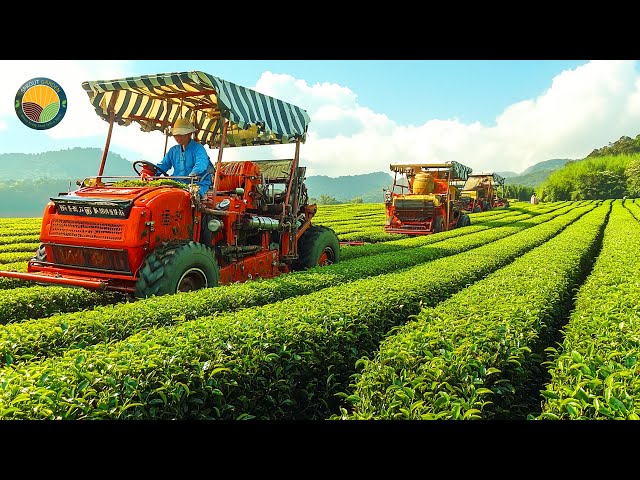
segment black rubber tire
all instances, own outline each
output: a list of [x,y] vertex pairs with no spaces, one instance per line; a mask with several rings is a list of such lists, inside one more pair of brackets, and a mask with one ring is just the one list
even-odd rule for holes
[[[340,259],[340,246],[338,237],[332,229],[324,226],[310,226],[303,234],[298,241],[298,258],[292,263],[292,270],[305,270],[320,265],[326,265],[338,263]],[[321,264],[321,258],[325,254],[327,259]]]
[[442,216],[438,216],[434,218],[433,225],[433,231],[434,233],[438,233],[443,231],[443,218]]
[[466,214],[462,214],[457,223],[457,228],[468,226],[471,224],[470,217]]
[[146,298],[154,295],[158,296],[218,286],[220,277],[219,267],[213,250],[202,244],[192,242],[167,244],[157,247],[155,251],[148,255],[141,267],[139,278],[136,284],[134,295],[139,298]]

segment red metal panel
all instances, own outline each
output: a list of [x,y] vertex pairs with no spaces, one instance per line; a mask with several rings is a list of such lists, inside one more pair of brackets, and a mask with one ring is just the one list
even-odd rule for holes
[[273,250],[256,253],[220,269],[220,285],[226,285],[237,282],[244,282],[252,279],[261,278],[273,278],[284,272],[278,268],[278,252]]

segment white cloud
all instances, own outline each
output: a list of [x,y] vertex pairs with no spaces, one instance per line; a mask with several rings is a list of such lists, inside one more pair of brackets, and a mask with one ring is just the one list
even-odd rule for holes
[[454,120],[426,119],[422,126],[397,125],[385,116],[358,104],[357,95],[347,88],[333,84],[309,85],[288,75],[277,75],[266,71],[254,87],[264,93],[278,97],[306,108],[311,118],[308,140],[301,150],[302,158],[307,167],[307,175],[326,175],[334,177],[380,171],[388,172],[390,163],[445,161],[455,160],[479,171],[485,170],[521,172],[533,164],[554,158],[584,158],[595,148],[599,148],[625,135],[635,138],[640,132],[640,79],[634,61],[592,61],[573,70],[564,71],[549,82],[551,87],[536,97],[510,106],[497,117],[495,126],[485,126],[478,123],[464,124]]
[[[307,175],[327,175],[333,177],[381,171],[389,172],[389,163],[446,161],[455,160],[479,171],[486,170],[520,172],[535,163],[554,158],[583,158],[591,152],[625,135],[635,138],[640,132],[640,79],[635,61],[605,61],[599,60],[563,72],[550,80],[550,87],[537,96],[509,106],[496,119],[495,125],[465,124],[455,120],[425,118],[422,125],[398,125],[385,115],[359,103],[357,93],[347,87],[331,83],[311,84],[286,74],[264,72],[252,88],[305,108],[311,117],[308,139],[301,149],[301,164],[307,167]],[[13,95],[25,80],[39,76],[48,76],[63,85],[70,106],[64,121],[45,133],[53,138],[68,141],[85,137],[101,138],[99,146],[103,147],[108,125],[95,114],[81,85],[83,80],[120,78],[131,74],[131,63],[126,61],[4,61],[0,62],[0,92],[9,92],[10,100],[0,102],[0,131],[6,136],[14,122]],[[143,133],[134,125],[127,127],[114,127],[110,148],[118,153],[125,149],[130,160],[143,159],[158,162],[164,150],[164,136],[158,132]],[[225,150],[224,160],[245,158],[290,157],[293,153],[293,145]],[[210,156],[215,162],[218,151],[210,150]],[[170,138],[168,146],[175,144]]]

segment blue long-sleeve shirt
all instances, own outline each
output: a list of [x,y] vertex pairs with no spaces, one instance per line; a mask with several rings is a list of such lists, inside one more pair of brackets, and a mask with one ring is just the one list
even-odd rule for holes
[[[212,176],[213,166],[203,145],[191,139],[183,153],[181,145],[177,144],[170,148],[162,160],[157,166],[169,175],[169,169],[173,168],[172,176],[188,176],[192,174],[201,177],[199,181],[195,182],[199,187],[202,198],[209,189],[212,183]],[[186,179],[174,179],[186,184],[191,183]],[[207,173],[210,166],[211,170]]]

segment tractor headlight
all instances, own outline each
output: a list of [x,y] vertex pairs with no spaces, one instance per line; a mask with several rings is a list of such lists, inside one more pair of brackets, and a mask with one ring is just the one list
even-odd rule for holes
[[230,204],[231,203],[229,199],[223,199],[223,200],[219,202],[216,206],[217,209],[222,210],[229,208]]
[[207,224],[207,226],[208,230],[212,232],[216,232],[221,229],[224,225],[222,221],[216,218],[212,218],[214,219],[209,220]]

